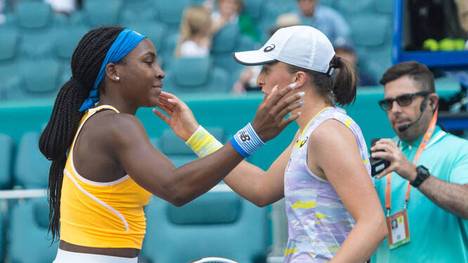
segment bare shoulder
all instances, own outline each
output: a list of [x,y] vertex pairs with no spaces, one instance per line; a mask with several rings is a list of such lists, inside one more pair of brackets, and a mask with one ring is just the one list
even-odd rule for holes
[[309,144],[308,151],[310,163],[315,165],[316,170],[322,171],[324,176],[330,181],[336,174],[340,177],[341,171],[351,171],[348,169],[361,169],[365,175],[365,170],[360,156],[358,144],[352,131],[346,125],[335,119],[329,119],[324,122],[311,134]]
[[310,149],[332,149],[343,148],[351,145],[355,143],[354,136],[351,130],[338,120],[334,119],[330,119],[325,121],[317,127],[314,131],[310,136],[309,142],[311,145]]
[[140,121],[133,115],[124,113],[113,113],[109,112],[101,115],[99,119],[100,127],[101,131],[108,136],[107,138],[112,140],[113,143],[123,143],[137,140],[138,138],[145,137],[146,135],[144,128]]
[[120,113],[116,114],[110,115],[106,118],[108,118],[109,125],[111,129],[116,130],[122,130],[122,129],[131,131],[134,129],[143,129],[143,127],[140,121],[134,115],[125,113]]

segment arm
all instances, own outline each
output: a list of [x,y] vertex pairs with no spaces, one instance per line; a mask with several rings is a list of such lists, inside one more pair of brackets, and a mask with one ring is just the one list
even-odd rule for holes
[[[166,157],[152,147],[141,124],[133,115],[116,114],[112,122],[113,126],[111,134],[115,143],[115,149],[111,149],[116,153],[119,162],[123,168],[136,182],[149,191],[176,205],[182,205],[192,200],[210,189],[226,176],[243,159],[233,148],[230,143],[213,154],[178,168],[174,167]],[[292,115],[289,119],[282,119],[286,114],[292,110],[291,105],[298,99],[297,95],[284,96],[290,91],[288,89],[272,92],[259,107],[252,125],[264,142],[269,140],[278,134],[287,125],[295,119]]]
[[168,158],[161,153],[152,146],[140,122],[134,116],[121,114],[116,116],[114,122],[116,127],[112,135],[116,143],[113,150],[117,155],[117,159],[127,173],[140,185],[148,191],[177,206],[183,205],[207,191],[215,185],[237,165],[243,158],[228,144],[214,154],[205,158],[197,160],[179,168],[175,168]]
[[[459,184],[446,182],[439,179],[434,176],[429,176],[418,188],[420,191],[439,206],[462,218],[468,218],[468,184]],[[412,182],[416,177],[416,166],[407,159],[393,140],[387,139],[382,139],[377,142],[375,146],[371,148],[372,156],[376,158],[382,158],[391,162],[391,165],[385,170],[381,172],[378,176],[378,179],[394,171],[403,178]]]
[[387,233],[383,211],[372,183],[369,175],[362,161],[358,150],[358,146],[352,133],[349,129],[340,123],[334,120],[330,120],[325,122],[316,129],[310,138],[309,143],[309,166],[311,170],[318,170],[325,175],[326,179],[331,183],[346,208],[356,221],[355,225],[331,262],[364,262],[368,259]]
[[456,215],[464,219],[468,219],[468,184],[463,185],[445,182],[433,176],[431,176],[422,183],[418,189],[425,195],[438,205],[443,208]]
[[[231,188],[242,196],[258,206],[264,206],[275,202],[283,197],[283,176],[290,154],[290,147],[288,147],[277,159],[266,172],[259,168],[245,161],[241,162],[224,180]],[[159,107],[171,117],[169,118],[155,110],[155,114],[168,124],[180,138],[186,141],[193,133],[197,129],[198,124],[189,108],[173,94],[167,93],[162,93]],[[301,104],[291,104],[291,111],[300,105]],[[295,119],[299,116],[296,115],[291,117]]]
[[232,189],[246,199],[258,206],[265,206],[277,201],[284,196],[284,174],[290,155],[292,145],[289,145],[282,153],[272,164],[267,171],[265,171],[243,160],[224,180]]

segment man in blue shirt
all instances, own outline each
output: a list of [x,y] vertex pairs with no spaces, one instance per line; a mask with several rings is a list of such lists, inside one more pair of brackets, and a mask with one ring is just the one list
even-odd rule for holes
[[388,118],[397,135],[397,139],[381,139],[371,149],[373,158],[385,159],[391,164],[376,176],[375,185],[387,217],[389,236],[380,245],[372,258],[371,262],[468,262],[468,141],[444,132],[436,125],[437,115],[438,97],[435,91],[433,75],[425,65],[415,62],[405,62],[394,66],[387,70],[380,81],[384,86],[384,99],[378,103],[387,113]]
[[310,25],[320,30],[329,38],[333,45],[340,43],[346,42],[350,40],[350,35],[351,31],[349,26],[345,20],[340,13],[333,9],[329,7],[321,5],[318,5],[318,0],[297,0],[299,9],[299,13],[298,14],[301,20],[301,24]]

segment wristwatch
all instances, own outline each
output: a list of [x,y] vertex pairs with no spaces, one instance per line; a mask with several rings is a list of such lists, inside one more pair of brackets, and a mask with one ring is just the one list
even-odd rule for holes
[[410,183],[413,187],[417,188],[430,176],[430,172],[429,171],[425,166],[421,165],[420,165],[416,167],[417,174],[415,179],[411,182]]

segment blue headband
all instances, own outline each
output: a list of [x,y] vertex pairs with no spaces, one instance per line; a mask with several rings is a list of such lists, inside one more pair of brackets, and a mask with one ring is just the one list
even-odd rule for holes
[[103,79],[105,74],[106,65],[109,63],[117,63],[132,51],[142,40],[146,38],[145,36],[135,31],[126,28],[119,33],[119,34],[108,51],[105,58],[102,63],[99,72],[92,88],[87,99],[83,103],[80,108],[80,113],[87,110],[95,105],[95,103],[99,101],[99,86]]

